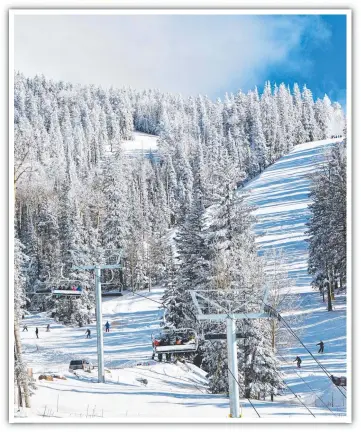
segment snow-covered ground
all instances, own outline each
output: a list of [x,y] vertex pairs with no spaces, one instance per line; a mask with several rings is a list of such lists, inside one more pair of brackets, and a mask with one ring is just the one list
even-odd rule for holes
[[[121,146],[124,156],[132,158],[138,157],[153,158],[158,159],[158,136],[145,133],[137,131],[133,131],[133,140],[126,140],[122,141]],[[105,147],[105,158],[111,157],[114,153],[114,148],[112,149],[110,144]]]
[[122,148],[125,154],[131,156],[143,155],[149,157],[156,154],[158,150],[158,146],[157,139],[158,141],[158,136],[148,134],[136,131],[134,131],[132,140],[127,140],[122,142]]
[[[85,373],[77,377],[67,371],[70,359],[85,358],[96,364],[96,328],[91,324],[92,337],[89,341],[85,337],[85,329],[70,328],[57,324],[42,314],[29,316],[24,319],[29,331],[21,332],[26,361],[33,370],[35,377],[44,372],[62,373],[67,379],[46,382],[37,380],[38,389],[32,399],[32,407],[25,418],[17,421],[71,421],[75,420],[92,421],[102,418],[125,420],[132,419],[154,421],[167,418],[180,421],[226,421],[229,411],[228,397],[209,394],[207,390],[207,382],[204,372],[192,365],[185,364],[158,363],[151,360],[151,333],[158,329],[163,313],[159,306],[162,290],[155,287],[150,293],[143,291],[140,297],[129,293],[122,297],[103,299],[104,324],[107,319],[111,324],[111,331],[104,334],[104,344],[106,375],[106,384],[97,384],[97,372]],[[313,353],[317,352],[315,344],[321,339],[325,342],[325,354],[315,355],[328,370],[336,375],[344,374],[346,370],[346,305],[344,297],[337,297],[335,312],[327,312],[318,294],[310,288],[310,278],[307,273],[307,246],[304,232],[308,214],[308,203],[309,181],[306,177],[322,159],[323,152],[331,141],[321,141],[297,146],[290,153],[249,183],[246,188],[251,192],[250,201],[259,207],[255,212],[259,219],[256,226],[257,240],[263,251],[272,247],[283,248],[286,254],[290,277],[296,281],[292,291],[302,297],[300,314],[305,316],[299,327],[294,329]],[[242,400],[242,421],[345,421],[344,399],[303,348],[295,341],[294,346],[281,353],[288,362],[284,364],[286,382],[316,417],[312,415],[290,391],[274,401],[252,401],[260,415],[260,420],[248,401]],[[296,370],[293,362],[295,355],[300,355],[303,361],[301,370]],[[326,408],[317,398],[315,392],[326,404],[339,406]],[[39,326],[39,340],[35,335],[35,326]],[[137,378],[148,379],[148,384],[142,384]],[[45,326],[51,323],[51,332],[45,332]]]

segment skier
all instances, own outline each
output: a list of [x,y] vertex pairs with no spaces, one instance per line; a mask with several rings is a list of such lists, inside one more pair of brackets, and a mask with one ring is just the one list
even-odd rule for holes
[[50,332],[50,324],[48,324],[47,327],[46,331],[49,332]]
[[26,331],[24,330],[28,331],[28,329],[27,325],[25,325],[24,324],[23,329],[22,331]]
[[38,335],[38,329],[36,326],[35,334],[36,332],[36,337],[39,338]]
[[89,329],[87,329],[85,333],[86,334],[86,338],[91,338],[91,330]]
[[295,357],[297,358],[293,361],[297,361],[297,367],[300,368],[301,366],[302,361],[300,357],[298,356]]
[[110,326],[109,322],[107,321],[105,325],[106,331],[107,332],[109,332]]
[[320,343],[316,344],[316,346],[320,346],[318,353],[323,353],[324,351],[324,343],[321,339]]

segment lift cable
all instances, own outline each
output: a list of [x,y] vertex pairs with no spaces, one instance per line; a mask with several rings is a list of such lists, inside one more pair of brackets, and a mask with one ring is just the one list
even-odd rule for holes
[[304,344],[302,341],[290,326],[287,321],[283,318],[279,312],[271,306],[265,304],[278,318],[284,325],[286,329],[292,336],[296,338],[305,349],[326,375],[327,375],[338,390],[345,398],[347,398],[346,393],[345,395],[339,387],[341,387],[346,391],[345,387],[343,386],[337,386],[332,380],[331,375],[328,371],[319,361],[312,353]]
[[[296,394],[292,389],[284,380],[284,379],[281,374],[277,371],[276,372],[277,374],[284,384],[293,394],[297,399],[307,410],[315,419],[316,417],[312,412],[306,405]],[[267,363],[267,361],[264,356],[260,353],[258,353],[265,362]],[[232,318],[227,312],[228,317],[232,319],[235,319],[233,318]],[[247,319],[247,314],[244,312],[243,312],[246,317]]]
[[[337,416],[331,409],[323,400],[322,398],[317,395],[316,391],[313,390],[310,386],[304,379],[296,370],[296,373],[298,376],[306,385],[311,391],[322,403],[333,415]],[[282,358],[285,362],[286,363],[293,366],[293,365],[286,360],[284,356],[283,356],[279,353],[277,353],[278,356]]]

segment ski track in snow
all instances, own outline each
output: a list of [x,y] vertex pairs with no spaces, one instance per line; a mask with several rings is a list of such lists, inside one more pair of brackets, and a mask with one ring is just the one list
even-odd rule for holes
[[[87,419],[103,417],[122,418],[154,418],[162,417],[179,418],[181,422],[197,418],[217,421],[226,419],[229,412],[229,402],[227,396],[208,394],[205,373],[192,365],[158,363],[151,360],[151,333],[158,329],[163,313],[160,305],[152,300],[160,301],[163,291],[159,288],[153,288],[151,292],[141,292],[149,300],[129,293],[122,297],[103,299],[103,324],[108,320],[111,324],[110,333],[104,333],[104,353],[105,367],[111,369],[106,374],[106,384],[97,383],[97,371],[81,374],[78,378],[67,371],[70,359],[85,358],[97,365],[95,323],[88,326],[93,333],[90,341],[85,338],[85,328],[74,328],[62,326],[42,314],[28,316],[22,321],[28,325],[29,331],[21,332],[25,359],[34,372],[35,377],[44,372],[60,373],[66,375],[67,381],[57,380],[51,382],[37,381],[38,389],[32,399],[32,409],[26,414],[40,422],[49,418],[78,418]],[[310,202],[308,196],[310,183],[307,177],[322,160],[324,151],[334,139],[298,145],[292,151],[251,181],[244,189],[252,193],[248,201],[258,207],[254,212],[258,219],[255,230],[261,253],[271,248],[282,248],[286,255],[289,275],[296,282],[291,291],[301,297],[301,309],[294,312],[304,316],[301,326],[294,328],[311,352],[317,353],[315,344],[321,339],[325,342],[325,354],[315,356],[332,373],[339,375],[346,373],[346,303],[344,297],[338,296],[335,311],[328,313],[320,300],[320,296],[310,288],[311,279],[307,272],[307,247],[305,231],[309,212],[307,207]],[[332,398],[340,407],[331,409],[339,416],[345,414],[340,395],[302,347],[296,340],[292,348],[283,350],[282,354],[288,363],[283,367],[288,385],[309,407],[316,416],[332,415],[314,396],[297,374],[293,361],[296,355],[300,355],[303,361],[299,374],[324,401],[330,402]],[[273,420],[280,418],[305,418],[311,416],[292,393],[275,398],[275,402],[265,401],[253,401],[262,418]],[[243,421],[257,416],[248,401],[242,400]],[[149,381],[146,386],[139,382],[136,378],[145,378]],[[39,340],[35,336],[35,326],[39,327]],[[45,332],[45,326],[51,323],[51,332]],[[143,362],[149,364],[136,366],[134,362]]]

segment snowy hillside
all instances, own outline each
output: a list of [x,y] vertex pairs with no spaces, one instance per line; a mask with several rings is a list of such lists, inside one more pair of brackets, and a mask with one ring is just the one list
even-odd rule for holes
[[[194,366],[180,363],[159,363],[151,360],[151,333],[158,328],[163,314],[159,304],[162,294],[161,288],[155,288],[149,293],[145,291],[141,292],[142,297],[129,293],[122,297],[112,298],[103,300],[103,318],[111,323],[111,333],[104,333],[104,355],[106,372],[106,384],[97,384],[97,372],[85,373],[77,377],[67,371],[70,359],[85,358],[96,364],[96,331],[94,323],[90,326],[92,337],[89,341],[85,337],[85,328],[70,328],[55,323],[43,314],[26,316],[22,324],[27,324],[29,331],[21,332],[25,359],[37,378],[40,373],[49,372],[63,374],[67,380],[37,381],[38,389],[32,399],[32,407],[27,415],[39,421],[48,421],[55,418],[91,420],[98,417],[111,418],[148,418],[154,421],[158,418],[166,417],[183,421],[205,420],[224,421],[229,414],[229,401],[225,395],[213,395],[208,393],[205,373]],[[307,273],[307,246],[305,234],[308,212],[309,174],[322,159],[324,151],[332,141],[326,140],[299,145],[247,185],[246,189],[250,191],[250,202],[258,207],[255,213],[259,219],[256,226],[257,241],[263,252],[272,247],[281,248],[285,251],[289,276],[296,281],[291,291],[301,296],[301,308],[296,312],[305,316],[301,328],[294,328],[310,351],[317,353],[315,344],[321,339],[325,342],[325,354],[315,354],[320,362],[334,375],[344,375],[346,371],[346,304],[341,296],[337,296],[335,312],[327,312],[319,294],[310,289],[310,278]],[[269,421],[286,421],[290,418],[305,421],[323,420],[330,415],[334,421],[343,421],[342,415],[346,413],[345,401],[305,350],[295,340],[293,346],[280,354],[284,357],[285,380],[297,397],[289,391],[274,401],[252,401],[262,419]],[[258,415],[247,400],[241,400],[243,421],[258,420]],[[294,360],[296,355],[302,356],[303,361],[301,370],[296,370]],[[45,332],[45,326],[51,323],[51,332]],[[39,340],[35,335],[35,326],[39,327]],[[137,378],[147,379],[147,384],[140,382]]]
[[311,278],[307,272],[307,261],[308,255],[305,231],[309,213],[308,206],[311,202],[308,196],[310,189],[310,180],[306,177],[315,171],[316,166],[323,161],[324,153],[329,145],[340,140],[331,139],[302,144],[297,146],[287,155],[268,168],[259,176],[248,184],[243,190],[248,191],[250,195],[249,203],[258,208],[254,213],[257,217],[257,221],[255,229],[257,236],[257,241],[263,252],[271,248],[282,249],[286,254],[289,277],[296,280],[296,285],[293,290],[299,292],[309,292]]
[[[298,313],[304,321],[300,327],[293,329],[300,334],[303,342],[312,353],[317,353],[316,344],[322,339],[325,344],[325,354],[315,356],[331,374],[338,376],[346,374],[346,297],[338,295],[335,301],[335,310],[328,313],[319,293],[310,288],[311,278],[307,271],[308,247],[306,240],[306,223],[310,214],[308,208],[309,203],[310,181],[307,177],[324,158],[324,153],[332,142],[339,141],[334,139],[307,143],[296,146],[289,154],[283,157],[245,187],[250,194],[249,202],[257,207],[254,213],[257,217],[256,231],[258,244],[263,253],[272,248],[283,251],[289,276],[294,282],[294,286],[290,287],[291,292],[300,297],[298,310],[288,312],[291,314]],[[279,354],[284,356],[285,370],[287,377],[286,381],[298,395],[302,395],[305,401],[316,400],[316,404],[323,404],[315,395],[310,394],[312,389],[325,402],[338,407],[345,407],[346,400],[325,375],[299,343],[295,339],[293,348]],[[302,369],[296,374],[294,359],[297,355],[302,357]],[[307,387],[302,380],[306,381],[311,388]]]

